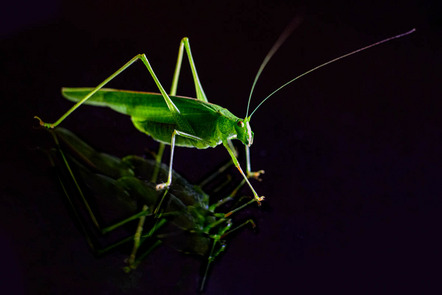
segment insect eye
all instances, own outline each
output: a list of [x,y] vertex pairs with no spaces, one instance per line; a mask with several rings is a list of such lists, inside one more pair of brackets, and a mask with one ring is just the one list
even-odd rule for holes
[[242,128],[243,126],[244,128],[244,124],[243,121],[239,121],[238,120],[237,125]]

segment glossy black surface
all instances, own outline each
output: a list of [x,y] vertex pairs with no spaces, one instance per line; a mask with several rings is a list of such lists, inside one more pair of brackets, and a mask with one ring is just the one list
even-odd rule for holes
[[[284,289],[296,294],[334,292],[344,294],[398,294],[407,291],[418,294],[438,286],[434,270],[440,250],[438,221],[441,207],[441,90],[441,8],[437,1],[409,1],[387,4],[382,1],[309,3],[250,1],[235,4],[175,1],[175,6],[132,1],[132,7],[119,1],[90,1],[47,1],[47,6],[11,6],[10,29],[2,38],[0,49],[2,74],[1,99],[1,167],[0,232],[2,252],[2,288],[13,289],[15,294],[120,294],[125,290],[130,294],[192,294],[199,285],[200,262],[165,248],[152,254],[136,273],[128,276],[120,271],[125,256],[117,254],[99,259],[93,257],[60,198],[61,194],[44,155],[35,148],[46,144],[41,132],[32,128],[37,123],[32,119],[35,114],[48,121],[57,119],[71,104],[60,95],[60,87],[95,86],[136,54],[145,52],[162,83],[169,89],[180,38],[189,36],[200,79],[209,100],[225,107],[238,116],[244,116],[250,86],[261,61],[287,23],[297,14],[304,20],[275,56],[263,73],[254,95],[253,106],[282,83],[310,68],[337,56],[415,27],[416,33],[352,57],[307,76],[273,97],[253,116],[251,124],[255,137],[252,149],[252,168],[266,170],[262,183],[254,183],[257,192],[267,197],[262,207],[250,211],[257,223],[258,233],[246,230],[238,234],[220,260],[214,264],[207,286],[207,294],[280,294]],[[83,107],[62,123],[97,148],[116,155],[141,154],[145,148],[155,149],[156,144],[133,128],[128,118],[103,109]],[[181,149],[176,150],[175,169],[195,182],[229,156],[222,147],[202,151]],[[109,85],[116,88],[155,91],[154,83],[140,63]],[[194,96],[191,76],[185,63],[184,75],[177,94]],[[33,8],[33,15],[21,11],[23,7]]]

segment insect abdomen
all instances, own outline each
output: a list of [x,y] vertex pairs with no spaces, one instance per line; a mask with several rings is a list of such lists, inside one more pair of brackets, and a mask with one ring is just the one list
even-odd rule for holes
[[[173,131],[179,129],[177,125],[172,123],[166,123],[158,122],[141,118],[133,118],[132,116],[132,121],[135,127],[142,132],[153,137],[157,141],[165,143],[170,145]],[[195,147],[200,149],[204,149],[211,146],[205,143],[180,136],[176,136],[175,141],[176,146],[191,147]]]

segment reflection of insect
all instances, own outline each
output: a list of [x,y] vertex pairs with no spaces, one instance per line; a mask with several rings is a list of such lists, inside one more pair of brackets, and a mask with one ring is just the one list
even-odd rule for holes
[[[127,156],[122,159],[96,151],[69,131],[61,128],[56,128],[51,132],[58,148],[49,152],[51,162],[57,170],[59,180],[71,209],[88,241],[92,249],[98,254],[133,243],[133,247],[128,262],[127,271],[133,269],[155,248],[164,243],[182,252],[207,257],[207,263],[201,283],[201,290],[204,286],[210,265],[225,248],[225,237],[234,231],[248,224],[254,225],[253,220],[248,220],[234,227],[230,215],[256,201],[253,199],[245,202],[239,201],[238,206],[226,213],[215,212],[226,202],[232,200],[236,192],[244,183],[243,180],[229,196],[213,204],[209,204],[209,196],[198,186],[192,185],[181,176],[173,171],[174,183],[165,192],[158,192],[150,180],[157,166],[155,161],[135,156]],[[117,241],[102,250],[98,244],[103,243],[102,234],[111,233],[129,225],[132,234]],[[158,169],[159,180],[167,177],[168,168],[164,163]],[[86,219],[91,219],[95,226],[95,231],[87,225]],[[114,217],[107,216],[109,211],[113,214],[119,214],[117,222]],[[219,171],[224,171],[230,162]],[[102,226],[104,223],[113,225]]]
[[[99,106],[106,106],[130,116],[136,128],[151,136],[162,144],[166,143],[171,145],[171,151],[168,178],[165,183],[157,185],[157,189],[162,189],[171,185],[173,157],[175,145],[202,149],[216,146],[222,143],[229,153],[234,163],[253,192],[255,199],[258,203],[265,197],[259,197],[248,180],[251,177],[258,178],[263,171],[251,172],[249,156],[249,148],[253,141],[253,133],[250,126],[250,120],[255,111],[272,95],[297,79],[320,68],[343,58],[396,38],[412,33],[414,29],[406,33],[395,36],[354,51],[322,64],[296,77],[279,87],[264,99],[260,103],[249,115],[249,105],[244,119],[238,118],[226,109],[214,104],[209,103],[201,85],[192,56],[188,38],[183,38],[180,44],[178,58],[170,94],[167,94],[153,70],[148,60],[144,54],[137,55],[96,87],[92,88],[63,88],[63,95],[70,100],[78,102],[54,123],[45,123],[40,119],[40,124],[49,128],[54,128],[83,103]],[[137,60],[141,60],[147,68],[161,93],[149,93],[120,90],[107,89],[103,87]],[[176,96],[177,86],[184,50],[188,57],[195,86],[197,99]],[[296,25],[298,20],[296,20],[287,28],[266,56],[255,78],[249,98],[249,103],[255,85],[266,64],[289,35]],[[246,175],[242,170],[231,146],[230,139],[238,139],[246,146],[247,164]],[[157,159],[161,159],[161,151]]]

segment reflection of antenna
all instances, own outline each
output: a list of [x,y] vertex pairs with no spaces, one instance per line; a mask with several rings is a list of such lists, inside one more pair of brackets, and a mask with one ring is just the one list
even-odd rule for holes
[[263,99],[260,103],[250,115],[251,118],[257,109],[268,99],[283,88],[287,86],[298,79],[318,69],[335,62],[339,60],[360,52],[370,48],[384,43],[410,34],[416,31],[415,27],[413,29],[409,31],[380,41],[364,47],[353,51],[333,59],[329,61],[319,65],[301,74],[285,83],[281,86],[268,95],[267,97]]

